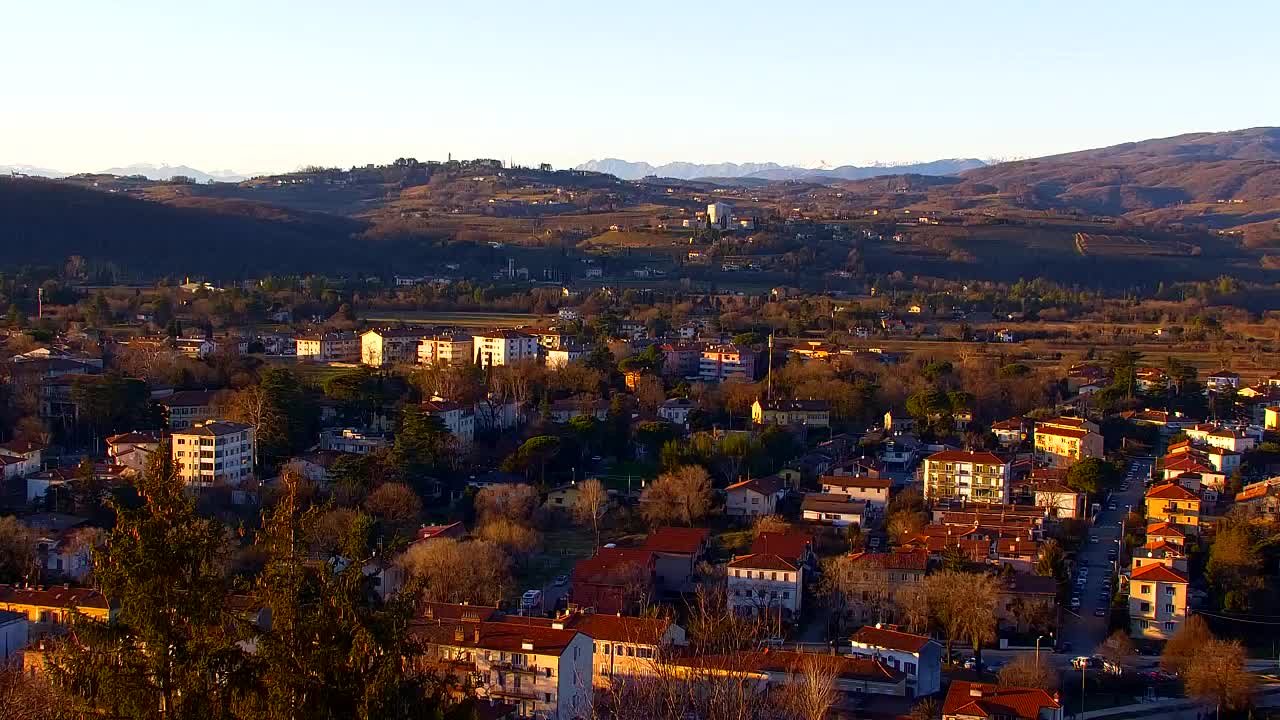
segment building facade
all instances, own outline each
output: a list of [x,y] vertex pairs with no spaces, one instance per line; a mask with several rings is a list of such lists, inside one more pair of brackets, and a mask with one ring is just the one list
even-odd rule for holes
[[483,367],[507,365],[525,361],[535,361],[538,357],[538,343],[536,337],[516,330],[497,330],[473,335],[474,363]]
[[172,434],[171,453],[178,475],[189,485],[203,487],[218,485],[239,485],[253,477],[256,451],[254,427],[248,424],[218,420],[209,420]]
[[926,458],[924,472],[924,494],[927,499],[959,498],[971,501],[1008,504],[1010,494],[1010,464],[991,452],[943,451]]

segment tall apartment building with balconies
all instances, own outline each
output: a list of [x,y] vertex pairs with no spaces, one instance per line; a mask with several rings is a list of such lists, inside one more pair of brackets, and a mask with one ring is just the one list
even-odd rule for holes
[[1011,464],[991,452],[943,451],[932,455],[925,459],[924,481],[924,494],[927,499],[953,499],[960,498],[971,501],[1008,504],[1010,496]]
[[253,477],[255,461],[255,428],[248,424],[219,420],[210,420],[197,423],[186,429],[173,432],[171,440],[172,459],[179,475],[189,486],[210,487],[217,485],[239,485]]

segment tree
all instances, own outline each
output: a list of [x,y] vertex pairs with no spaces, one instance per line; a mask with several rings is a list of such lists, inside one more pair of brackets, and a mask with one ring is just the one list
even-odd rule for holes
[[309,569],[305,535],[318,510],[301,510],[292,482],[265,522],[260,540],[268,554],[268,562],[256,582],[254,594],[257,604],[270,611],[270,625],[256,633],[252,673],[260,687],[246,703],[246,715],[281,720],[296,718],[358,718],[365,720],[412,717],[425,710],[413,679],[406,673],[402,658],[409,654],[406,632],[416,593],[411,590],[384,604],[370,602],[373,588],[364,568],[374,560],[371,517],[358,513],[342,538],[341,560]]
[[1067,576],[1065,553],[1060,543],[1055,538],[1049,538],[1042,543],[1039,556],[1035,566],[1035,571],[1037,575],[1049,577],[1053,577],[1058,581],[1060,586],[1066,582]]
[[559,453],[561,446],[561,438],[551,435],[538,435],[530,438],[523,443],[518,450],[504,461],[504,469],[511,471],[525,471],[527,479],[530,471],[537,468],[539,482],[545,484],[545,465]]
[[574,514],[583,522],[590,525],[594,534],[596,548],[600,543],[600,530],[599,525],[607,510],[609,503],[608,491],[598,479],[593,478],[585,481],[579,485],[578,492],[573,508]]
[[440,419],[424,412],[419,406],[406,405],[401,412],[400,425],[391,454],[399,479],[411,485],[420,485],[445,465],[453,455],[455,446],[453,437]]
[[526,524],[503,517],[497,517],[488,520],[479,528],[478,533],[479,537],[495,544],[504,549],[510,556],[523,560],[541,547],[542,537],[540,533]]
[[642,512],[651,525],[657,526],[677,522],[690,526],[703,518],[710,509],[712,501],[710,477],[702,466],[689,465],[661,475],[644,490],[641,497]]
[[950,657],[952,643],[959,638],[972,642],[976,659],[981,662],[981,646],[995,637],[995,609],[998,593],[998,586],[995,578],[986,574],[943,570],[926,578],[925,585],[932,614],[946,639],[946,656]]
[[229,717],[230,699],[238,693],[237,682],[243,679],[245,658],[236,645],[238,622],[228,611],[228,588],[222,573],[228,548],[222,527],[198,516],[184,484],[176,474],[166,442],[155,454],[147,473],[136,480],[141,506],[127,507],[112,501],[118,519],[106,544],[95,552],[96,577],[103,593],[120,604],[116,619],[108,626],[80,616],[73,618],[74,642],[65,643],[49,659],[50,672],[60,686],[110,716],[141,718],[192,718]]
[[824,720],[828,711],[839,699],[840,693],[835,686],[835,681],[840,672],[840,659],[830,655],[814,653],[802,653],[789,669],[789,675],[786,691],[788,696],[785,704],[791,708],[799,720]]
[[483,488],[476,496],[474,505],[478,516],[482,523],[501,518],[521,522],[527,521],[539,504],[539,495],[536,489],[529,485],[510,483]]
[[915,704],[908,716],[909,720],[934,720],[940,716],[941,708],[935,698],[931,697],[926,697]]
[[641,408],[647,412],[652,413],[656,412],[658,407],[666,400],[666,392],[661,379],[652,375],[644,375],[637,382],[634,393]]
[[1206,646],[1214,637],[1203,618],[1198,615],[1190,615],[1182,624],[1174,635],[1166,643],[1160,661],[1162,668],[1175,674],[1181,674],[1193,664],[1199,649]]
[[371,493],[365,502],[365,510],[382,523],[385,535],[407,537],[414,532],[422,513],[422,504],[417,494],[407,485],[393,482],[383,484]]
[[930,609],[928,588],[923,583],[910,583],[897,587],[893,593],[893,601],[899,616],[910,632],[921,633],[927,631],[932,614]]
[[793,525],[782,516],[778,515],[765,515],[757,518],[752,527],[753,536],[758,536],[765,533],[788,533]]
[[1230,710],[1240,710],[1247,706],[1255,685],[1255,678],[1247,671],[1245,650],[1238,640],[1225,640],[1211,639],[1195,653],[1194,659],[1182,672],[1187,693],[1205,702],[1214,704],[1217,711],[1214,717],[1219,717],[1223,706]]
[[510,559],[497,544],[484,540],[459,541],[451,538],[438,538],[412,545],[399,561],[410,576],[421,581],[421,599],[430,602],[496,604],[505,598],[514,585],[510,567]]
[[1052,691],[1057,688],[1057,674],[1048,663],[1042,662],[1038,663],[1035,658],[1024,654],[1016,657],[998,671],[999,685],[1011,687],[1029,687]]
[[1222,600],[1223,608],[1230,611],[1245,611],[1250,608],[1252,595],[1264,587],[1264,582],[1261,576],[1262,559],[1255,546],[1251,524],[1233,523],[1224,526],[1217,532],[1211,545],[1205,575]]
[[1097,648],[1096,653],[1105,660],[1120,668],[1127,669],[1132,667],[1135,655],[1135,647],[1127,632],[1123,630],[1116,630]]
[[1084,458],[1072,464],[1067,470],[1064,480],[1067,485],[1078,492],[1093,494],[1112,484],[1116,474],[1116,470],[1112,464],[1099,458]]
[[35,551],[38,534],[13,516],[0,517],[0,582],[15,583],[25,578],[30,577],[35,568]]

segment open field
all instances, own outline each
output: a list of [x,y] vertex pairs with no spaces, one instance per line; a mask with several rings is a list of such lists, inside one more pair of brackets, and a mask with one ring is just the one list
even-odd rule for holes
[[398,323],[449,326],[473,328],[510,328],[547,324],[555,316],[520,313],[450,312],[422,311],[370,311],[362,315],[362,319],[370,323]]

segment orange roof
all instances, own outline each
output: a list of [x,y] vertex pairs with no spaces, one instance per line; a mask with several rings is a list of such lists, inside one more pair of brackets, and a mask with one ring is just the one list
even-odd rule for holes
[[1199,496],[1176,483],[1168,483],[1151,488],[1145,496],[1150,499],[1181,500],[1199,500]]
[[662,527],[653,531],[645,539],[644,548],[652,551],[673,554],[697,554],[710,537],[710,530],[706,528],[694,528]]
[[870,564],[886,569],[903,570],[926,570],[928,562],[928,550],[923,548],[896,548],[890,552],[875,553],[865,552],[854,553],[849,556],[851,561]]
[[1001,465],[1007,462],[991,452],[977,452],[954,450],[938,452],[930,456],[925,460],[937,462],[961,462],[981,464]]
[[60,586],[37,588],[31,587],[25,588],[9,585],[0,585],[0,604],[7,604],[57,608],[86,608],[105,609],[109,607],[107,599],[99,591],[89,588],[71,588]]
[[[408,630],[416,638],[427,643],[452,647],[469,647],[510,652],[529,652],[545,655],[560,655],[579,634],[577,630],[559,629],[531,624],[522,624],[502,622],[468,622],[421,620],[413,620]],[[457,630],[462,630],[460,639]],[[526,644],[532,646],[528,650]]]
[[1155,563],[1134,569],[1131,576],[1131,580],[1138,580],[1155,582],[1188,583],[1188,578],[1180,572],[1159,563]]
[[660,643],[670,624],[668,620],[660,618],[643,618],[603,614],[584,614],[571,617],[565,627],[580,631],[594,639],[607,641],[655,644]]
[[783,486],[782,480],[776,476],[769,476],[761,478],[753,478],[737,482],[728,486],[725,491],[730,491],[740,489],[753,491],[766,496],[775,494],[781,490]]
[[1160,522],[1149,524],[1146,530],[1148,536],[1154,535],[1161,536],[1167,535],[1181,537],[1185,537],[1185,533],[1175,525],[1165,522]]
[[1035,430],[1036,435],[1049,435],[1079,439],[1088,435],[1089,431],[1079,428],[1068,428],[1049,426],[1040,426],[1038,425]]
[[902,632],[895,629],[870,626],[862,626],[851,638],[852,642],[908,652],[918,653],[932,641],[929,637]]
[[648,568],[654,560],[653,550],[626,548],[599,548],[595,556],[577,562],[572,572],[573,580],[579,582],[614,584],[625,581],[629,569],[634,567]]
[[469,620],[477,622],[490,620],[500,613],[498,608],[491,606],[445,603],[425,603],[418,611],[418,616],[432,620]]
[[797,566],[775,554],[761,553],[763,554],[750,554],[735,557],[726,567],[734,568],[793,571],[797,570]]
[[1044,709],[1056,710],[1061,707],[1050,694],[1042,689],[1010,686],[1000,687],[995,685],[956,680],[951,683],[942,710],[942,716],[961,715],[985,717],[1004,716],[1026,720],[1037,720]]
[[[717,669],[733,672],[747,673],[790,672],[815,654],[790,651],[765,651],[738,653],[728,655],[692,655],[675,658],[673,664],[695,668]],[[897,683],[905,680],[905,674],[889,667],[880,659],[850,656],[821,654],[822,661],[833,663],[836,674],[843,679],[872,682]]]
[[813,543],[812,536],[807,533],[795,531],[781,533],[764,532],[757,535],[749,551],[753,554],[771,553],[793,560],[798,560],[804,556]]

